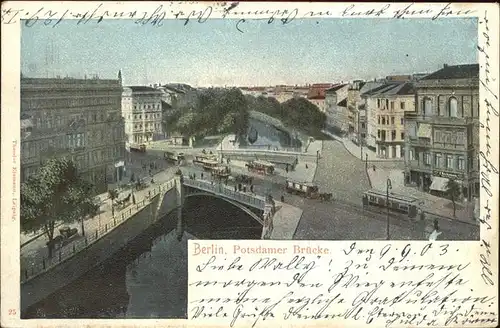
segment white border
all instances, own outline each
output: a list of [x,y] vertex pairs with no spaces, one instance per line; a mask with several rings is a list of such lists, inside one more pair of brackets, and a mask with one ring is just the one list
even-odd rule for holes
[[[19,127],[20,29],[19,18],[28,19],[39,16],[38,24],[43,23],[43,18],[59,19],[65,12],[65,18],[69,18],[76,13],[93,15],[93,20],[97,19],[106,12],[113,16],[115,12],[137,12],[136,20],[145,16],[152,17],[146,24],[151,24],[155,19],[159,25],[163,19],[175,19],[175,14],[182,12],[177,19],[185,19],[190,16],[190,24],[197,24],[197,20],[205,20],[210,12],[210,18],[220,18],[225,15],[229,18],[248,20],[253,18],[266,19],[275,18],[293,24],[292,18],[297,19],[311,17],[310,12],[315,12],[314,17],[348,17],[352,18],[385,17],[390,18],[403,12],[405,19],[429,17],[436,17],[443,8],[449,8],[455,13],[447,17],[479,16],[479,44],[483,47],[486,43],[486,35],[489,35],[489,90],[499,90],[498,77],[498,63],[499,53],[498,24],[499,8],[497,4],[467,3],[469,4],[423,3],[275,3],[242,2],[228,14],[224,10],[231,4],[222,2],[187,2],[182,4],[178,2],[157,3],[153,2],[124,2],[120,3],[76,2],[13,2],[2,2],[2,97],[1,102],[2,114],[1,137],[2,153],[1,172],[3,172],[1,194],[2,213],[1,246],[1,326],[10,327],[27,326],[81,326],[91,324],[97,326],[113,326],[194,325],[186,321],[178,320],[136,320],[132,319],[120,320],[19,320],[19,219],[18,215],[20,125]],[[486,230],[484,223],[481,228],[481,237],[491,245],[491,253],[489,260],[497,283],[498,275],[498,198],[499,192],[498,175],[489,172],[492,196],[490,200],[492,230]],[[490,109],[489,118],[491,153],[488,157],[492,164],[498,169],[498,160],[499,120]],[[495,96],[482,84],[479,91],[481,99],[488,99],[495,109],[499,109],[498,91]],[[480,54],[481,81],[486,81],[486,57]],[[481,101],[480,121],[485,125],[488,113],[484,101]],[[482,127],[480,134],[482,151],[486,152],[486,130]],[[477,282],[478,288],[485,288],[478,271],[477,277],[469,277]],[[477,262],[484,253],[484,247],[480,247],[478,242],[477,253]],[[481,205],[485,205],[487,194],[481,190]],[[9,10],[21,10],[15,17],[5,13]],[[17,315],[9,315],[9,309],[17,310]],[[360,15],[350,16],[351,12],[358,12]],[[104,17],[108,19],[120,19],[117,17]],[[482,173],[487,174],[486,170],[482,167]],[[96,24],[94,20],[87,24]],[[383,13],[378,11],[384,7]],[[486,31],[487,24],[490,32]]]

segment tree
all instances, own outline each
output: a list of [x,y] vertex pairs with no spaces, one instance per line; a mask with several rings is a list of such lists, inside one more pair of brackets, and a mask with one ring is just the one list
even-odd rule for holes
[[326,119],[326,114],[320,111],[318,107],[307,100],[303,98],[293,98],[281,104],[282,120],[286,123],[292,126],[310,133],[312,134],[316,134],[323,129]]
[[93,196],[94,186],[82,179],[72,161],[67,159],[51,159],[46,162],[38,171],[36,175],[30,176],[25,182],[21,184],[21,229],[26,232],[30,232],[42,230],[46,235],[49,241],[48,243],[49,257],[52,257],[54,246],[54,233],[55,227],[58,222],[70,223],[80,219],[82,220],[82,226],[84,217],[96,213],[98,209],[98,207]]
[[452,179],[449,179],[447,183],[445,189],[446,187],[446,193],[451,200],[453,205],[453,217],[457,216],[456,215],[456,200],[460,198],[461,192],[461,187],[459,183]]
[[108,190],[108,196],[111,201],[112,215],[113,217],[114,215],[114,200],[118,198],[119,193],[118,192],[116,189],[112,189]]

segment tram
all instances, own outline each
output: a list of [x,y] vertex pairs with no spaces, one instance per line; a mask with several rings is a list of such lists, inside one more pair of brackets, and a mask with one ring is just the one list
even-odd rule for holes
[[372,189],[364,193],[362,197],[363,207],[380,208],[385,208],[389,207],[390,211],[406,214],[410,218],[416,218],[418,210],[420,204],[419,199],[414,197],[401,195],[394,193],[389,193],[387,198],[387,193],[379,190]]

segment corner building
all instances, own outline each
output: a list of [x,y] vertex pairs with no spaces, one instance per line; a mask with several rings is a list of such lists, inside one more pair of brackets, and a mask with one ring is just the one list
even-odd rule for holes
[[116,183],[122,179],[124,174],[125,143],[124,124],[121,115],[121,96],[122,88],[120,78],[116,80],[59,78],[27,78],[21,77],[21,181],[34,174],[45,161],[52,158],[68,158],[72,159],[82,176],[95,185],[98,193],[106,192],[108,185]]
[[450,66],[446,65],[441,69],[421,79],[415,86],[415,96],[416,108],[414,112],[405,112],[406,147],[405,156],[405,184],[415,186],[422,190],[444,196],[446,192],[446,184],[449,179],[453,179],[461,184],[461,190],[463,197],[469,200],[479,196],[480,189],[479,178],[479,64]]

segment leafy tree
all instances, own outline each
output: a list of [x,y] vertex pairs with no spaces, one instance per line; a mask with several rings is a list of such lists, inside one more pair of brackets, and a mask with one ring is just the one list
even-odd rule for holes
[[286,123],[292,126],[300,129],[312,134],[316,134],[323,129],[326,119],[326,114],[320,111],[318,107],[307,100],[303,98],[293,98],[281,104],[282,116],[282,120]]
[[456,214],[456,200],[460,198],[461,192],[461,187],[459,183],[452,179],[449,179],[447,183],[445,189],[446,187],[446,193],[451,200],[453,205],[453,215],[455,218]]
[[37,174],[29,177],[25,182],[21,184],[21,227],[22,231],[29,232],[43,230],[49,240],[48,247],[50,257],[52,256],[54,247],[55,246],[53,242],[56,223],[61,222],[70,223],[80,219],[82,220],[82,227],[84,217],[95,214],[99,207],[95,202],[93,195],[94,189],[93,185],[82,179],[72,161],[67,159],[50,159],[38,170]]
[[116,189],[112,189],[108,190],[108,196],[111,201],[112,215],[113,217],[114,215],[114,200],[118,198],[119,193],[118,192]]

